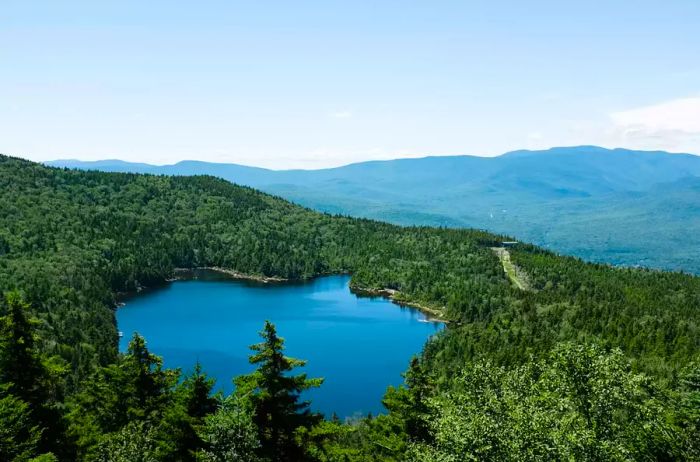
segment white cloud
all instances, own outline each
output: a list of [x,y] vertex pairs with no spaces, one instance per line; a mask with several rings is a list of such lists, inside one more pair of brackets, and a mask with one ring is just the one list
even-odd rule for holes
[[689,98],[678,99],[653,105],[611,114],[612,121],[621,127],[628,127],[634,130],[642,130],[650,132],[669,131],[678,131],[690,133],[700,133],[700,97],[691,97]]
[[644,147],[664,149],[677,149],[697,152],[700,147],[700,97],[689,97],[609,114],[613,125],[610,135],[622,144],[634,147]]

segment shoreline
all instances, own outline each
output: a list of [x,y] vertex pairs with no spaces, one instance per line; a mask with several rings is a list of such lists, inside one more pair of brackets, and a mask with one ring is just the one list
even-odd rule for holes
[[401,299],[401,292],[397,290],[387,288],[379,289],[368,288],[350,285],[350,291],[356,295],[360,296],[377,297],[382,297],[388,299],[397,305],[416,309],[426,315],[429,321],[438,322],[449,324],[449,320],[445,319],[441,310],[421,304],[422,303],[408,301]]
[[[402,299],[400,291],[388,288],[378,289],[355,286],[350,284],[349,289],[354,295],[369,297],[382,297],[400,306],[416,309],[425,315],[428,321],[447,324],[451,322],[443,316],[442,310],[419,303]],[[191,273],[198,270],[212,271],[229,276],[232,280],[249,281],[265,284],[270,284],[296,282],[303,282],[307,279],[291,279],[274,276],[253,275],[226,268],[214,266],[203,266],[205,267],[182,268],[174,268],[172,277],[164,279],[162,283],[166,284],[181,280],[193,279],[191,276],[186,276],[182,273]],[[157,286],[146,287],[141,285],[136,291],[129,293],[123,293],[117,294],[116,310],[124,305],[124,299]],[[335,274],[346,275],[350,272],[321,274],[315,277],[331,276]]]
[[208,266],[204,267],[184,268],[174,268],[175,277],[165,280],[168,282],[185,279],[177,276],[178,273],[192,272],[198,270],[205,270],[212,271],[230,276],[234,279],[259,282],[264,284],[273,283],[293,282],[289,279],[275,276],[270,276],[254,275],[240,272],[235,270],[214,266]]
[[[153,290],[171,283],[177,281],[193,279],[191,275],[194,271],[201,270],[211,271],[227,275],[232,280],[246,281],[267,284],[294,282],[297,280],[293,280],[274,276],[270,277],[248,274],[220,267],[196,267],[192,268],[174,268],[172,276],[164,279],[156,284],[145,286],[139,284],[135,290],[124,292],[115,292],[115,304],[114,309],[122,308],[125,304],[125,300],[138,295],[145,291]],[[184,273],[190,273],[190,275],[184,275]]]

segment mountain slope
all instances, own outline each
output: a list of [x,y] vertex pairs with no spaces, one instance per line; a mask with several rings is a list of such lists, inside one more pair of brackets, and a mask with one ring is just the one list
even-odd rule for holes
[[302,205],[326,212],[379,219],[401,224],[480,228],[511,235],[563,253],[575,255],[594,261],[634,266],[638,265],[700,273],[700,231],[696,204],[700,204],[700,191],[691,185],[700,178],[700,156],[581,146],[540,151],[517,151],[493,158],[462,156],[365,162],[332,169],[276,171],[236,165],[188,161],[169,166],[151,166],[113,161],[96,162],[56,161],[48,164],[74,168],[176,175],[209,174],[275,194]]
[[[93,460],[88,451],[115,437],[121,442],[141,434],[144,422],[161,429],[158,440],[178,440],[169,419],[175,415],[150,412],[143,377],[163,376],[172,378],[155,397],[170,396],[179,373],[161,370],[159,360],[148,353],[142,339],[137,353],[119,357],[113,311],[117,293],[167,282],[176,267],[216,266],[256,275],[302,278],[328,273],[350,272],[353,288],[374,295],[391,292],[398,301],[429,308],[451,322],[429,342],[406,376],[412,390],[388,390],[386,400],[393,414],[339,430],[338,445],[366,445],[369,456],[354,460],[378,460],[377,453],[390,452],[384,460],[401,460],[418,423],[446,419],[444,429],[454,428],[451,417],[463,422],[475,408],[467,390],[476,390],[464,379],[474,372],[476,384],[491,384],[487,401],[508,414],[493,421],[478,419],[465,427],[489,435],[509,425],[513,415],[503,406],[528,400],[525,415],[517,405],[514,412],[530,424],[530,415],[563,413],[547,422],[564,422],[563,428],[533,427],[544,439],[561,437],[565,447],[581,445],[572,439],[571,419],[593,449],[608,438],[646,453],[672,460],[696,442],[673,398],[680,396],[691,404],[694,395],[679,386],[678,376],[700,356],[700,278],[688,275],[592,264],[523,244],[508,249],[513,266],[527,276],[527,291],[512,285],[493,249],[506,237],[471,230],[397,226],[374,221],[321,214],[269,195],[208,176],[183,177],[63,170],[0,155],[0,294],[17,289],[39,322],[19,324],[37,326],[43,356],[55,382],[65,369],[65,379],[54,387],[68,390],[66,401],[57,393],[47,402],[73,426],[70,438],[63,439],[60,426],[42,424],[57,436],[51,447],[66,453],[60,460],[72,460],[70,442],[75,438],[83,449],[78,460]],[[16,294],[0,301],[0,355],[7,365],[7,345],[21,345],[27,337],[6,335],[13,319],[20,319]],[[543,389],[536,387],[523,397],[514,397],[509,390],[546,378]],[[12,381],[0,375],[0,401],[7,407],[6,391]],[[621,431],[597,435],[598,422],[608,423]],[[609,399],[612,395],[630,403],[622,413]],[[420,439],[427,444],[449,441],[432,433]],[[119,409],[126,420],[113,423],[113,409]],[[131,404],[137,413],[122,412],[123,400]],[[507,370],[516,382],[499,384]],[[465,451],[450,445],[445,451],[461,456]],[[661,429],[638,416],[654,416]],[[163,400],[163,410],[182,409]],[[632,436],[618,432],[638,428]],[[500,400],[505,391],[512,399]],[[124,382],[124,373],[135,378]]]
[[[484,355],[507,362],[526,357],[531,352],[548,351],[556,340],[596,338],[620,346],[656,374],[663,375],[700,350],[699,324],[686,321],[700,317],[700,279],[678,274],[622,270],[586,264],[527,246],[512,250],[513,261],[531,277],[536,292],[524,292],[511,287],[496,255],[489,249],[505,237],[464,229],[403,228],[385,223],[321,214],[270,196],[211,177],[158,176],[54,169],[8,157],[0,157],[0,291],[21,288],[45,320],[45,325],[65,358],[79,366],[81,361],[107,361],[115,351],[114,323],[108,308],[117,292],[160,283],[170,277],[175,267],[219,266],[245,273],[299,279],[332,272],[351,272],[353,287],[398,290],[397,299],[433,308],[461,327],[449,330],[441,339],[447,344],[440,365]],[[557,315],[538,328],[530,331],[532,320],[524,306],[556,306]],[[567,328],[572,318],[578,318],[576,332]],[[619,337],[618,325],[625,325],[624,342]],[[664,320],[651,325],[645,321],[649,316]],[[698,186],[690,180],[687,187],[694,191]],[[76,345],[91,345],[88,350],[76,349]]]

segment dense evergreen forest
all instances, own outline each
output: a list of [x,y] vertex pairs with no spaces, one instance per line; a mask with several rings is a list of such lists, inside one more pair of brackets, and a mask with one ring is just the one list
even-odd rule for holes
[[[176,177],[64,170],[0,155],[0,460],[180,461],[264,461],[653,460],[700,460],[700,278],[688,275],[590,264],[522,244],[511,249],[512,260],[529,280],[527,291],[512,286],[492,248],[507,238],[480,231],[397,226],[375,221],[321,214],[210,176]],[[237,390],[230,396],[212,395],[213,383],[200,368],[188,377],[162,367],[162,360],[148,351],[146,340],[135,335],[126,354],[118,354],[114,311],[118,294],[164,283],[177,268],[222,267],[253,275],[300,279],[328,273],[350,272],[354,289],[393,289],[398,300],[437,310],[449,323],[407,367],[405,387],[389,388],[385,397],[386,415],[349,422],[313,414],[299,398],[300,391],[323,384],[294,371],[303,361],[284,356],[284,344],[272,325],[261,326],[262,343],[253,347],[251,362],[259,367],[252,375],[236,378]]]

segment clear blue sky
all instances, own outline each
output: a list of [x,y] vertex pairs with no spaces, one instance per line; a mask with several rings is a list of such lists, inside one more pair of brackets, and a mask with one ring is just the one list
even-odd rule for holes
[[583,144],[700,152],[700,0],[677,1],[357,1],[53,1],[4,1],[0,10],[0,151],[36,160],[63,158],[97,159],[114,158],[162,164],[189,158],[275,167],[313,168],[376,158],[461,154],[495,155],[511,149]]

